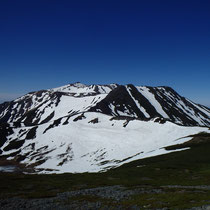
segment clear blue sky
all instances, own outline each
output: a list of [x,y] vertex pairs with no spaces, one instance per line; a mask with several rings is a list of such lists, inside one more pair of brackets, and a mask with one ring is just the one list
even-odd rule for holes
[[182,95],[197,102],[210,106],[210,0],[135,0],[99,0],[95,1],[89,0],[9,0],[0,2],[0,101],[7,100],[31,91],[55,87],[79,81],[88,84],[118,83],[123,84],[132,83],[136,85],[147,85],[151,86],[164,85],[170,86]]

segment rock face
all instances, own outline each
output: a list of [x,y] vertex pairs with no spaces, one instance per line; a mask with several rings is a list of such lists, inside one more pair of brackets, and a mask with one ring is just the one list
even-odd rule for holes
[[[0,105],[0,157],[20,162],[34,168],[37,173],[46,172],[51,173],[97,171],[105,170],[136,159],[152,156],[169,152],[161,148],[172,145],[177,138],[176,144],[183,143],[186,139],[179,139],[188,135],[209,130],[204,126],[210,126],[210,109],[204,106],[195,103],[181,96],[169,87],[148,87],[142,86],[110,84],[108,85],[85,85],[80,83],[76,83],[57,88],[29,93],[13,101],[4,103]],[[201,127],[191,127],[193,126],[203,126]]]
[[108,94],[104,99],[99,102],[94,106],[90,108],[90,111],[96,111],[107,114],[115,116],[131,116],[136,117],[142,119],[149,119],[157,117],[160,117],[168,119],[173,122],[183,125],[192,126],[210,126],[210,109],[201,105],[196,104],[189,100],[181,96],[170,87],[136,87],[133,85],[127,85],[125,86],[119,86]]

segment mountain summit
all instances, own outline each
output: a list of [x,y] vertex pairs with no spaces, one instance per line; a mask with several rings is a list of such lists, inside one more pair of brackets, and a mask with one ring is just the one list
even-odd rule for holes
[[169,152],[164,149],[164,147],[179,143],[183,143],[187,140],[186,136],[194,134],[198,132],[209,131],[207,127],[210,126],[210,109],[202,105],[197,104],[181,96],[173,89],[165,86],[157,87],[112,84],[106,85],[88,85],[77,83],[66,85],[61,87],[33,92],[27,94],[13,101],[0,104],[0,157],[19,162],[27,165],[33,168],[35,172],[54,172],[58,173],[67,172],[79,172],[107,170],[108,169],[136,159],[148,157]]
[[72,115],[88,111],[101,113],[113,116],[125,116],[137,118],[145,120],[157,117],[164,118],[178,124],[190,126],[210,126],[210,109],[202,105],[197,104],[181,96],[171,88],[165,86],[157,87],[126,85],[111,84],[107,85],[85,85],[78,82],[76,83],[67,85],[60,87],[47,90],[43,90],[29,93],[11,102],[6,102],[0,105],[0,122],[22,122],[26,124],[42,124],[68,115]]

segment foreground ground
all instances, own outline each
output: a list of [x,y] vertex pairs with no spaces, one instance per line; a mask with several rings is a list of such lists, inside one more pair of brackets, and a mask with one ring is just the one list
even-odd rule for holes
[[176,145],[167,149],[186,148],[192,147],[190,149],[136,161],[129,163],[117,168],[104,173],[63,174],[39,175],[28,175],[20,173],[0,173],[0,209],[210,209],[210,134],[200,134],[194,137],[191,141],[182,145]]

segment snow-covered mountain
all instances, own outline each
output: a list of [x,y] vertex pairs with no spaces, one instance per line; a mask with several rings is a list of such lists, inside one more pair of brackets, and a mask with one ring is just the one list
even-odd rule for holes
[[29,93],[11,102],[6,102],[0,105],[0,122],[8,122],[6,123],[15,122],[24,122],[25,125],[40,124],[48,122],[59,118],[65,116],[83,112],[87,110],[105,97],[106,97],[108,93],[118,86],[116,84],[104,85],[89,85],[89,86],[79,83],[75,83],[64,86],[52,89],[47,90],[43,90]]
[[157,117],[168,119],[173,122],[183,125],[191,125],[210,126],[210,109],[201,105],[199,105],[181,96],[170,87],[155,87],[135,86],[130,84],[125,86],[119,86],[112,91],[109,95],[94,106],[90,108],[90,111],[96,111],[107,114],[117,116],[130,116],[142,119],[142,120]]
[[171,88],[167,87],[151,87],[127,85],[125,86],[115,84],[105,85],[85,85],[80,83],[76,83],[57,88],[29,93],[13,101],[4,103],[0,105],[0,156],[10,160],[14,160],[35,168],[36,172],[47,172],[51,173],[74,172],[99,171],[118,166],[124,163],[137,159],[167,153],[164,147],[175,144],[182,143],[190,139],[186,136],[200,132],[209,132],[208,126],[210,126],[210,109],[204,106],[195,103],[181,96]]

